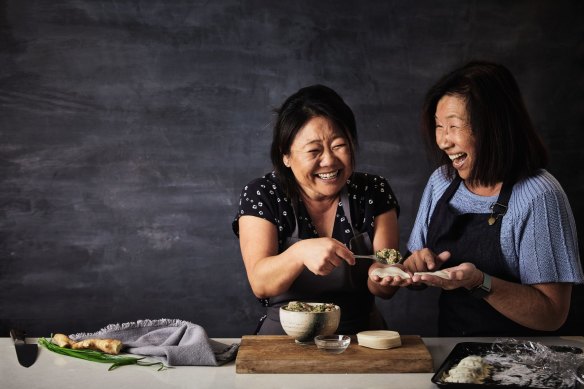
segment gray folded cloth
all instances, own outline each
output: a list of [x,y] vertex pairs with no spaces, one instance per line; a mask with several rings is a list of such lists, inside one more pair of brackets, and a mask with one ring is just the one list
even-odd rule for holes
[[174,319],[159,319],[157,320],[141,320],[120,324],[111,324],[94,333],[81,333],[70,335],[71,339],[77,341],[90,338],[111,338],[120,340],[123,344],[123,352],[145,356],[153,357],[169,366],[218,366],[235,359],[239,346],[238,342],[228,345],[209,339],[204,329],[199,325],[186,321]]

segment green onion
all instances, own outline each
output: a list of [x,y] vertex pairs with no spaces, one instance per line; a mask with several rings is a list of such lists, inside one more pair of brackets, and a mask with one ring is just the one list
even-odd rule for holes
[[59,354],[95,362],[104,363],[110,363],[112,364],[108,370],[110,371],[122,366],[128,365],[151,366],[159,366],[158,371],[164,370],[169,368],[161,362],[150,362],[142,361],[144,357],[139,358],[124,356],[107,354],[99,351],[86,349],[80,350],[76,350],[59,346],[41,336],[38,341],[39,344],[51,351]]

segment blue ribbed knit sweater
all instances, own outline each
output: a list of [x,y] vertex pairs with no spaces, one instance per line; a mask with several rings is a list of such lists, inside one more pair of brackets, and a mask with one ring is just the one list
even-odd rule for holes
[[[525,284],[533,284],[553,282],[584,283],[584,277],[578,251],[578,243],[575,222],[568,200],[558,181],[547,170],[541,170],[535,176],[519,181],[514,185],[507,212],[502,221],[500,241],[503,255],[515,275]],[[436,204],[451,182],[443,173],[442,168],[438,168],[431,176],[425,188],[416,219],[408,244],[408,250],[415,251],[425,247],[429,223]],[[471,193],[462,182],[459,188],[450,201],[450,205],[459,213],[490,213],[490,206],[496,201],[498,196],[486,197]],[[467,260],[472,263],[472,257]]]

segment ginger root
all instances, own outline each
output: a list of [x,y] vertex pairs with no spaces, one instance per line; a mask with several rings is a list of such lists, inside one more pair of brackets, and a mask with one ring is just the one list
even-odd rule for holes
[[111,354],[118,355],[122,347],[122,342],[118,340],[114,339],[99,339],[87,339],[74,343],[72,346],[73,349],[92,349],[102,351],[106,353]]
[[121,350],[122,346],[122,342],[118,340],[114,339],[101,339],[95,338],[82,340],[78,342],[72,340],[64,334],[57,334],[53,336],[53,342],[61,347],[65,347],[75,349],[91,349],[101,351],[108,354],[112,354],[117,355]]
[[61,347],[65,347],[70,348],[75,342],[72,340],[67,336],[63,334],[55,334],[52,339],[54,343]]

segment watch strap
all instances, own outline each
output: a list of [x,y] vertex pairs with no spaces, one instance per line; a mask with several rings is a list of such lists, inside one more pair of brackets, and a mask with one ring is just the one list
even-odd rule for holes
[[473,297],[478,298],[476,299],[481,299],[485,297],[491,293],[491,276],[483,271],[483,282],[479,285],[473,289],[469,290],[469,294]]

